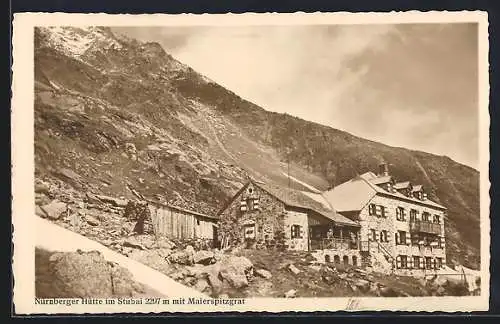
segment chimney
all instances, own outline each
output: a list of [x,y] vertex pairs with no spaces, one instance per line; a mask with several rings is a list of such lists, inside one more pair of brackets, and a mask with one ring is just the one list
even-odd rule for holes
[[388,164],[386,163],[384,163],[379,165],[379,176],[387,176],[389,175]]

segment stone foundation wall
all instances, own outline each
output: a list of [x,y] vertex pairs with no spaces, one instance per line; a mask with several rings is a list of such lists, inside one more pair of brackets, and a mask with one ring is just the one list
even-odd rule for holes
[[353,266],[359,267],[363,266],[362,257],[359,250],[350,250],[344,249],[346,250],[319,250],[311,254],[315,257],[319,263],[325,263],[329,262],[338,263],[344,264],[344,258],[347,258],[348,265]]

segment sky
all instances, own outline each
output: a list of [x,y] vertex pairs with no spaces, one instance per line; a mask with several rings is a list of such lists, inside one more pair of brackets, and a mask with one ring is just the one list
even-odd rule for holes
[[346,131],[357,136],[391,145],[448,156],[456,161],[478,169],[478,47],[477,24],[454,24],[339,25],[257,26],[193,26],[171,27],[114,27],[115,31],[143,41],[159,42],[169,54],[216,82],[267,110],[288,114]]

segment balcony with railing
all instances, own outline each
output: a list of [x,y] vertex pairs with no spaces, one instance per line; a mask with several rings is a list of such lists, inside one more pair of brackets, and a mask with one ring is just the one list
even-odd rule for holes
[[424,221],[416,221],[412,220],[411,222],[410,220],[410,231],[413,232],[419,232],[433,234],[437,234],[437,235],[441,234],[441,225],[437,223],[428,222]]
[[359,241],[355,240],[336,238],[321,238],[319,239],[311,239],[310,242],[311,246],[311,250],[326,250],[324,249],[333,250],[359,250],[360,246]]

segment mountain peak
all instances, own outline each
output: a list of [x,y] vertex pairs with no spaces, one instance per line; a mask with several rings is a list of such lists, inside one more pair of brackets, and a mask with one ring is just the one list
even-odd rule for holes
[[88,26],[77,27],[69,26],[51,26],[47,27],[40,27],[36,30],[44,37],[45,45],[53,48],[68,56],[79,59],[91,48],[97,44],[99,48],[108,49],[120,49],[122,46],[112,33],[109,28],[104,27]]

